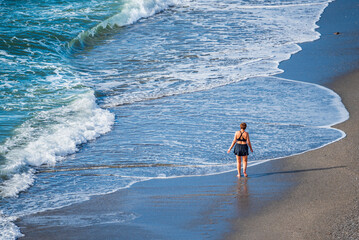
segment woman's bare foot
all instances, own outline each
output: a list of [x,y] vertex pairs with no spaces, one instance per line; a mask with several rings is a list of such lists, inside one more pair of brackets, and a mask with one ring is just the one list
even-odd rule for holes
[[238,175],[236,176],[239,178],[242,176]]
[[246,177],[248,177],[247,173],[244,172],[243,175]]

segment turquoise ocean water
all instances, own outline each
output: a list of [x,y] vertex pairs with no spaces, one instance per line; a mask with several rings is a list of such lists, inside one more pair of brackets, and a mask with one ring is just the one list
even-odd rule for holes
[[[349,117],[337,94],[319,85],[272,77],[280,72],[278,64],[300,50],[299,43],[313,41],[320,37],[315,24],[330,1],[318,0],[236,0],[229,1],[177,0],[122,0],[60,1],[44,0],[39,1],[0,1],[0,152],[0,239],[14,239],[22,235],[19,229],[13,222],[18,217],[83,201],[96,194],[106,194],[147,179],[213,174],[235,170],[234,155],[225,153],[240,122],[247,122],[255,152],[250,157],[251,167],[266,161],[311,150],[341,139],[345,133],[329,127]],[[126,214],[115,221],[131,221],[136,215]]]

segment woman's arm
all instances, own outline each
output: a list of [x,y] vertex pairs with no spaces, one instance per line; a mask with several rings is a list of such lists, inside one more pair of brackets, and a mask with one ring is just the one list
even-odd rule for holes
[[236,141],[237,137],[236,139],[236,133],[235,133],[233,142],[232,143],[230,147],[227,152],[228,153],[230,153],[231,150],[235,144],[237,140]]
[[247,142],[251,152],[253,152],[253,151],[250,140],[249,135],[247,132]]

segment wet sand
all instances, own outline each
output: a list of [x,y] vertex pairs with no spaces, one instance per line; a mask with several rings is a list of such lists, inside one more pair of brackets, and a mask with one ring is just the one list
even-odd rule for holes
[[[128,189],[121,190],[111,194],[100,196],[96,196],[85,202],[58,209],[24,217],[18,223],[26,239],[166,239],[221,239],[230,228],[233,221],[238,218],[245,219],[261,211],[271,202],[280,200],[288,190],[295,183],[287,178],[287,174],[280,173],[280,164],[263,164],[255,168],[256,172],[249,178],[236,179],[236,171],[218,175],[199,177],[189,177],[169,179],[160,179],[137,183]],[[120,217],[132,215],[133,219],[123,222]]]

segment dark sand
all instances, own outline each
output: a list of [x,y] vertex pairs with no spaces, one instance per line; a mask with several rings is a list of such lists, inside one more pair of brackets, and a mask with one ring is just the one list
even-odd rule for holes
[[[358,3],[354,0],[337,0],[326,9],[320,22],[320,31],[323,35],[320,40],[302,45],[304,50],[280,66],[287,72],[279,76],[299,80],[324,83],[340,95],[350,114],[349,120],[335,127],[347,132],[347,138],[317,150],[300,155],[266,163],[249,169],[250,178],[237,180],[235,172],[205,177],[192,177],[149,181],[136,184],[129,189],[120,190],[112,194],[93,197],[89,201],[55,210],[24,217],[17,222],[26,239],[225,239],[359,239],[359,211],[358,207],[359,185],[359,148],[359,115],[359,72],[336,78],[333,82],[333,77],[357,68],[357,39],[356,29],[358,18]],[[122,217],[132,215],[136,217],[131,221],[121,222]],[[321,65],[316,71],[312,70],[313,65]],[[329,28],[333,22],[335,28]],[[334,35],[338,30],[341,35]],[[322,25],[326,32],[321,31]]]
[[[280,62],[279,68],[285,70],[284,73],[277,75],[280,77],[296,80],[321,84],[325,85],[333,81],[333,77],[338,77],[353,71],[359,69],[359,2],[355,0],[335,0],[325,9],[320,19],[316,24],[320,27],[316,30],[321,34],[320,40],[300,44],[303,50],[291,56],[289,61]],[[336,31],[341,34],[335,36]]]

